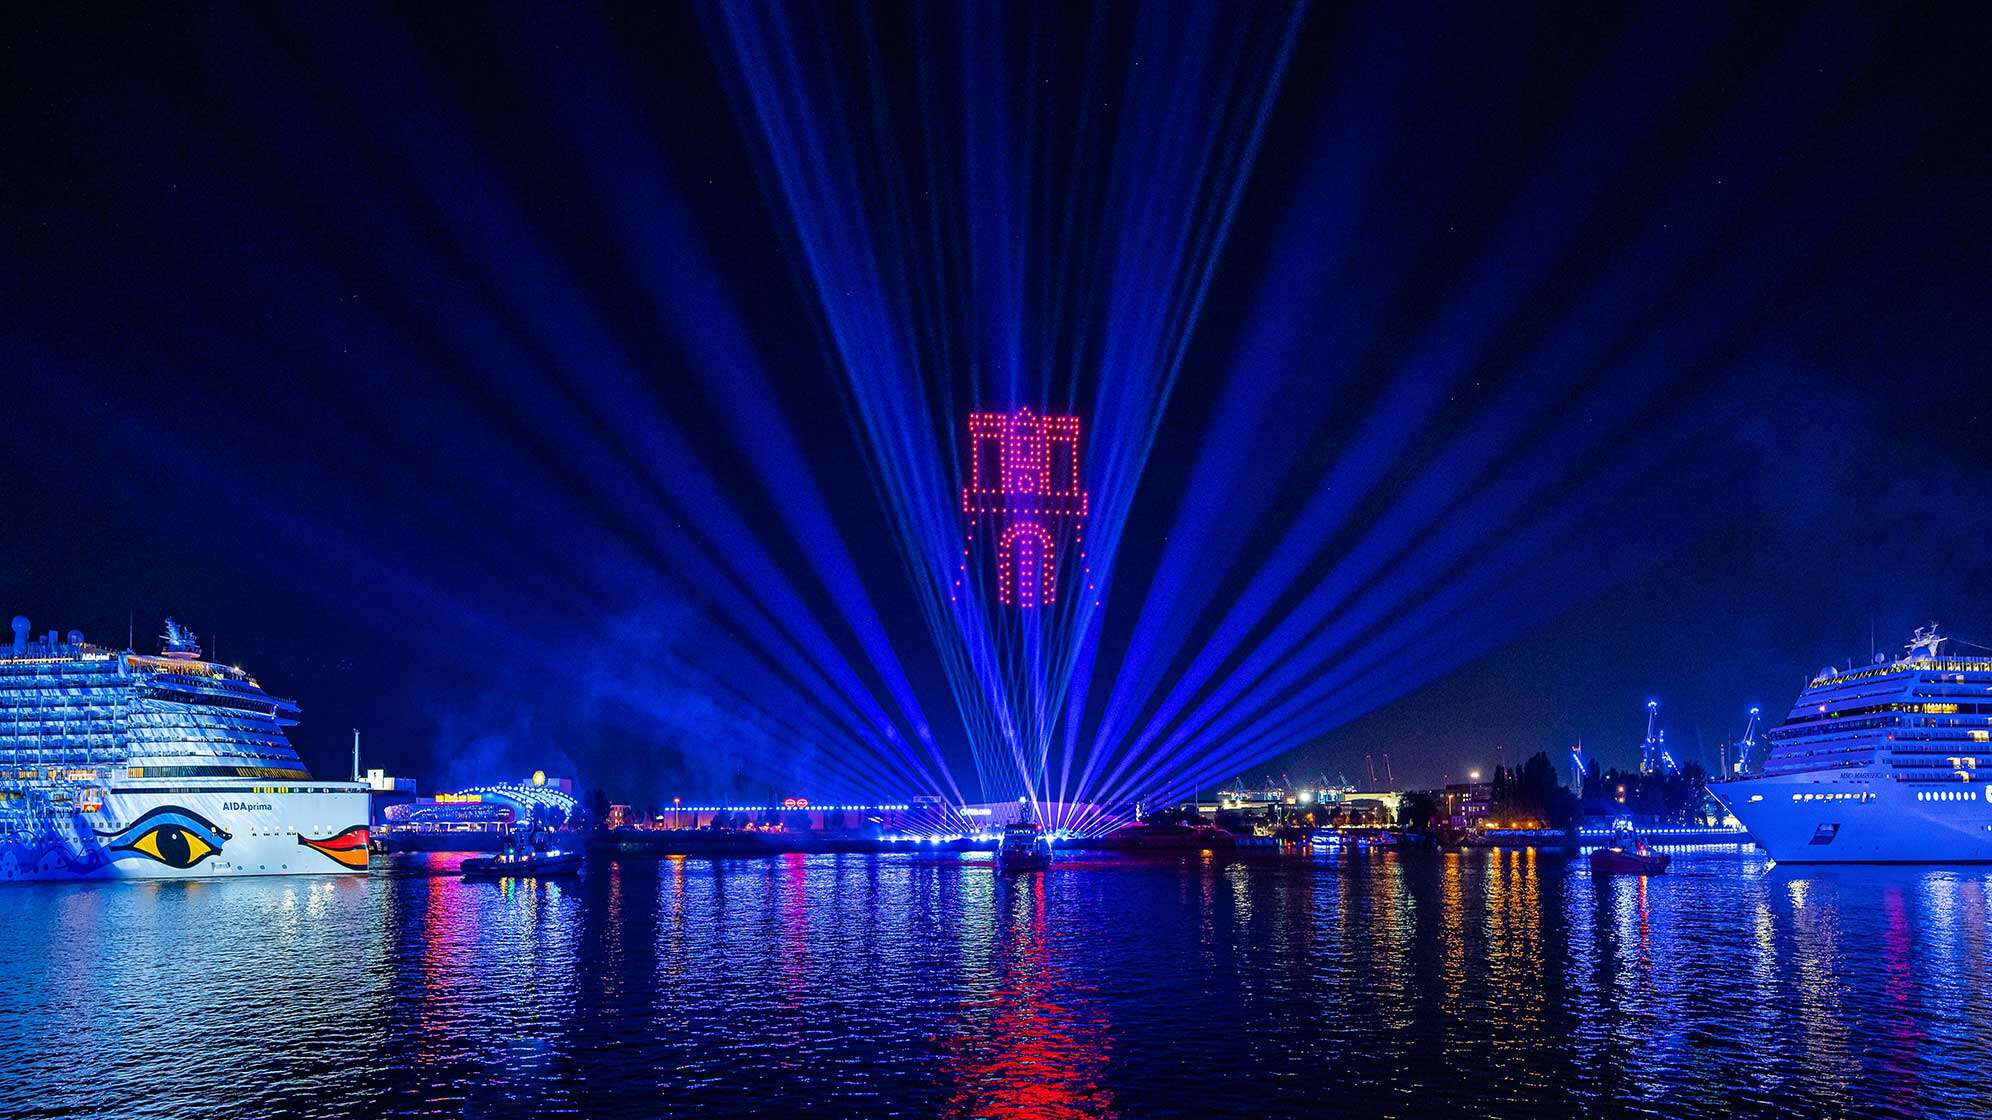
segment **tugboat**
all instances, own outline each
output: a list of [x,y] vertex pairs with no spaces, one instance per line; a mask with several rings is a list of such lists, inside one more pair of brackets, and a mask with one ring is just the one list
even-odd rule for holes
[[1617,824],[1612,845],[1595,849],[1589,855],[1592,872],[1600,874],[1626,874],[1647,875],[1665,873],[1671,861],[1670,855],[1652,850],[1633,830],[1629,822],[1622,821]]
[[1053,859],[1050,839],[1039,825],[1028,819],[1007,824],[1000,840],[997,852],[997,867],[1003,871],[1040,870],[1048,867]]
[[547,833],[535,828],[526,839],[521,839],[517,831],[507,833],[502,850],[494,855],[465,859],[458,870],[465,879],[492,879],[510,877],[544,877],[577,874],[584,860],[584,851],[550,848]]

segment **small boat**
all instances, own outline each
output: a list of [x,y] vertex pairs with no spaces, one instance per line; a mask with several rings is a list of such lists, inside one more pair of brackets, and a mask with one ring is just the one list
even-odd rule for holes
[[510,877],[544,877],[577,874],[584,862],[585,853],[580,849],[568,850],[551,847],[547,833],[535,830],[528,838],[522,839],[515,834],[507,834],[502,850],[495,855],[467,858],[460,865],[459,872],[465,879],[492,879]]
[[997,852],[997,864],[1000,871],[1043,869],[1050,865],[1052,858],[1050,839],[1039,825],[1026,820],[1006,825]]
[[464,878],[486,879],[509,877],[541,877],[576,874],[585,860],[581,851],[550,850],[517,856],[502,853],[491,856],[475,857],[464,860],[460,867],[460,872]]
[[1612,846],[1596,848],[1588,856],[1593,873],[1651,875],[1665,872],[1672,860],[1669,855],[1651,849],[1632,829],[1629,824],[1622,824],[1616,829]]

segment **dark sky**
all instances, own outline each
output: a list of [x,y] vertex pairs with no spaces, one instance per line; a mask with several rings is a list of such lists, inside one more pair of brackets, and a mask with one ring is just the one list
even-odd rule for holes
[[[1138,67],[1196,55],[1183,12],[1066,6],[1004,8],[986,53],[938,12],[901,6],[797,15],[794,43],[872,96],[807,104],[869,177],[968,210],[992,171],[1055,214],[1065,184],[1106,181],[1131,131],[1207,136],[1246,173],[1144,471],[1125,482],[1127,521],[1102,625],[1100,679],[1146,655],[1164,692],[1348,455],[1376,459],[1348,518],[1314,539],[1284,610],[1339,578],[1381,612],[1350,644],[1378,668],[1270,743],[1299,750],[1230,772],[1361,775],[1365,752],[1388,753],[1401,782],[1582,740],[1610,763],[1634,761],[1644,698],[1657,695],[1680,753],[1711,763],[1752,702],[1780,714],[1806,675],[1930,621],[1992,646],[1992,503],[1987,502],[1992,204],[1983,16],[1858,8],[1686,13],[1316,6],[1300,18],[1249,161],[1221,104],[1080,104],[1091,88],[1144,92]],[[832,339],[846,294],[813,289],[797,229],[716,7],[568,15],[535,8],[92,8],[17,12],[10,26],[0,289],[7,418],[0,460],[0,611],[121,644],[132,618],[145,649],[168,611],[305,710],[295,739],[316,770],[340,773],[350,727],[364,728],[372,762],[434,782],[543,765],[641,796],[853,789],[833,735],[804,748],[752,709],[755,633],[740,612],[809,616],[880,696],[822,544],[786,518],[764,431],[775,420],[835,529],[965,791],[973,773]],[[1125,651],[1192,483],[1217,439],[1239,440],[1242,484],[1190,514],[1227,537],[1169,650]],[[1073,212],[1064,276],[1087,277],[1086,247],[1152,239],[1138,176]],[[1251,85],[1284,24],[1270,5],[1209,41]],[[773,404],[749,417],[704,328],[736,322]],[[1384,569],[1433,562],[1401,608],[1379,598],[1388,571],[1347,566],[1414,509]],[[1055,333],[1035,345],[1082,372],[1043,379],[1049,396],[1108,408],[1079,343]],[[1122,328],[1129,310],[1079,283],[1033,289],[1104,335]],[[1015,106],[1034,78],[1045,92],[1016,115],[1028,146],[983,145],[975,106]],[[1471,585],[1474,561],[1544,526],[1540,550],[1501,582]],[[955,295],[938,301],[966,335],[988,327],[991,305]],[[683,219],[686,245],[633,237],[652,211]],[[920,143],[866,146],[877,121],[920,121]],[[889,263],[916,288],[950,289],[917,257]],[[919,150],[953,153],[960,177],[915,167]],[[924,98],[965,74],[994,96]],[[1282,365],[1253,348],[1267,334],[1288,340]],[[1252,421],[1216,435],[1240,399]]]

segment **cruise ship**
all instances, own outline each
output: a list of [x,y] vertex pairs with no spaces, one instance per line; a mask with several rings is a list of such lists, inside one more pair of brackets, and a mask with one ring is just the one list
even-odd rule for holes
[[1992,863],[1992,686],[1992,657],[1949,656],[1934,624],[1917,630],[1903,657],[1877,656],[1873,665],[1855,670],[1822,669],[1799,696],[1785,721],[1769,733],[1770,747],[1760,772],[1712,785],[1711,789],[1778,862]]
[[284,731],[296,724],[297,705],[266,693],[253,677],[239,669],[203,659],[195,634],[168,618],[157,656],[92,645],[77,631],[31,636],[29,620],[15,617],[11,645],[0,644],[0,881],[106,878],[207,879],[245,875],[364,873],[368,865],[366,785],[312,779]]

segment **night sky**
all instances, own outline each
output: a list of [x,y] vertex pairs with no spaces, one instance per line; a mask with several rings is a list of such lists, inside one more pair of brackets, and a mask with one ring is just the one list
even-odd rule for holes
[[[1208,27],[1194,8],[796,8],[745,30],[715,6],[595,14],[420,4],[398,11],[289,7],[48,7],[10,20],[0,312],[7,423],[0,449],[0,614],[147,650],[169,612],[305,712],[294,739],[316,772],[342,775],[351,728],[363,729],[369,763],[438,783],[545,769],[632,796],[901,795],[879,748],[824,718],[798,737],[777,683],[804,648],[835,650],[859,691],[899,713],[882,659],[901,670],[963,795],[977,795],[949,680],[913,586],[920,576],[866,394],[921,385],[939,447],[972,407],[1072,408],[1096,432],[1154,432],[1144,459],[1088,451],[1096,504],[1125,513],[1102,604],[1082,741],[1123,674],[1164,695],[1271,560],[1299,566],[1201,689],[1220,688],[1276,625],[1327,587],[1343,612],[1295,624],[1350,627],[1290,688],[1363,660],[1355,682],[1197,778],[1363,774],[1364,754],[1388,752],[1399,785],[1582,741],[1610,764],[1636,761],[1645,698],[1657,695],[1678,754],[1710,764],[1754,702],[1779,715],[1811,672],[1900,645],[1923,622],[1992,647],[1990,500],[1992,209],[1985,19],[1861,7],[1645,12],[1609,8],[1229,7]],[[854,362],[852,328],[874,305],[835,277],[850,259],[836,229],[887,230],[901,213],[939,214],[925,240],[875,234],[878,282],[924,308],[898,366]],[[795,185],[820,163],[865,189],[798,202]],[[744,44],[787,44],[804,63],[791,82]],[[1325,493],[1348,507],[1309,536],[1298,513]],[[1114,343],[1147,330],[1167,342],[1129,359]],[[1179,194],[1198,223],[1167,221]]]

